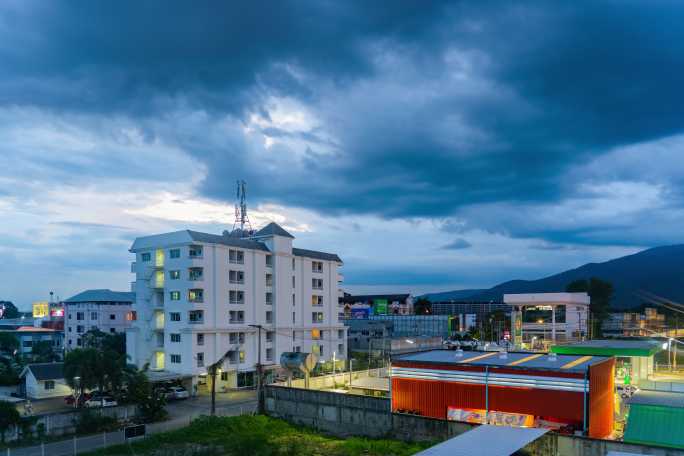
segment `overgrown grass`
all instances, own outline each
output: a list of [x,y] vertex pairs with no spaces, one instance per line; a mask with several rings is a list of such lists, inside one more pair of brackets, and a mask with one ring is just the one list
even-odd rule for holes
[[204,417],[196,420],[188,427],[166,433],[153,435],[144,440],[132,443],[132,449],[122,445],[101,450],[92,454],[103,456],[127,455],[131,454],[151,456],[181,455],[190,456],[209,455],[254,456],[406,456],[414,454],[430,446],[424,443],[408,443],[392,440],[357,438],[341,439],[324,435],[307,428],[294,426],[282,420],[261,416],[243,416],[236,417]]

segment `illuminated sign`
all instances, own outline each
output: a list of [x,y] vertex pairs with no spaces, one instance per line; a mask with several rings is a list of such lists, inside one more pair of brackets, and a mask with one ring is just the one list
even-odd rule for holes
[[46,301],[42,301],[40,302],[34,302],[32,309],[32,314],[34,318],[43,318],[49,316],[49,303]]
[[50,317],[64,317],[64,308],[60,306],[51,306],[49,310],[49,313]]
[[374,307],[374,314],[377,315],[383,315],[387,314],[388,306],[388,301],[385,299],[377,299],[373,301]]

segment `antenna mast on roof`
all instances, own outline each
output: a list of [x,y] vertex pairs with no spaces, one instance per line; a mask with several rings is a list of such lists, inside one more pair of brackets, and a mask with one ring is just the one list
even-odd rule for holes
[[[246,182],[243,180],[237,180],[237,199],[238,201],[235,205],[235,221],[233,227],[233,233],[235,233],[239,228],[240,234],[251,234],[253,230],[247,214],[246,195]],[[245,232],[245,226],[249,227]]]

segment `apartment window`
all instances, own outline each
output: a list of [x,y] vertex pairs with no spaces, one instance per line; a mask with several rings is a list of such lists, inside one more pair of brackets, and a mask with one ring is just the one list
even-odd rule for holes
[[244,323],[244,311],[230,311],[229,313],[230,323]]
[[229,300],[230,304],[244,304],[244,292],[239,290],[230,290],[229,293]]
[[77,320],[84,320],[84,312],[77,312],[76,317]]
[[272,331],[267,331],[266,334],[266,342],[273,342],[274,334],[274,332]]
[[179,301],[181,297],[181,295],[180,291],[171,291],[170,294],[170,300],[173,301]]
[[311,337],[313,340],[317,340],[321,338],[321,331],[317,329],[312,329],[311,332]]
[[189,302],[198,303],[202,303],[203,301],[203,289],[192,289],[188,290],[188,300]]
[[344,354],[344,344],[338,344],[338,353],[343,354]]
[[265,263],[266,267],[272,268],[273,266],[273,255],[266,255],[265,258]]
[[170,321],[174,321],[177,322],[181,321],[181,314],[178,312],[171,312],[169,313]]
[[171,333],[170,336],[170,341],[173,343],[180,343],[181,341],[181,334],[177,333]]
[[189,320],[190,323],[203,323],[203,311],[201,310],[194,310],[188,312]]
[[312,312],[312,323],[322,323],[323,321],[323,312]]
[[323,306],[323,296],[319,295],[312,295],[312,306]]
[[338,339],[343,339],[344,337],[344,330],[338,330]]
[[271,287],[269,286],[273,286],[273,275],[271,274],[266,274],[265,279],[265,285]]
[[242,271],[230,270],[229,273],[229,283],[234,284],[244,284],[244,272]]
[[70,325],[68,328],[68,332],[72,332],[72,328]]
[[272,361],[273,359],[273,349],[271,348],[266,348],[266,360],[268,361]]
[[221,375],[220,377],[221,381],[228,381],[228,372],[223,371],[222,373],[221,371]]
[[233,264],[244,264],[244,252],[239,250],[235,250],[231,249],[230,251],[229,249],[229,262]]
[[301,352],[301,347],[299,346],[295,346],[294,348],[294,352]]
[[152,261],[151,260],[151,253],[147,252],[141,254],[141,261],[146,262]]
[[110,328],[110,333],[114,334],[115,332],[116,334],[116,329],[114,328]]
[[320,346],[316,344],[312,344],[311,348],[311,352],[317,355],[320,355]]
[[229,343],[232,344],[243,344],[245,341],[245,333],[241,332],[237,333],[229,333]]
[[189,273],[188,277],[190,281],[199,281],[203,280],[203,268],[199,267],[195,267],[197,268],[189,268],[188,273]]
[[76,332],[79,333],[83,333],[84,331],[84,326],[82,325],[78,325],[76,328]]
[[292,288],[296,288],[295,277],[293,274],[292,279]]
[[116,319],[116,315],[114,314],[110,314],[109,317],[110,320],[114,320]]
[[197,345],[201,346],[204,345],[204,334],[202,333],[198,333],[196,336]]
[[273,303],[273,293],[271,292],[266,292],[265,295],[265,301],[266,305],[272,305]]
[[201,258],[203,255],[203,251],[202,246],[190,246],[189,249],[189,257],[192,258]]
[[323,272],[323,263],[321,262],[316,261],[312,261],[312,272],[321,273]]
[[169,253],[169,257],[172,259],[180,258],[180,249],[170,249]]
[[22,346],[26,348],[32,347],[33,340],[25,340],[22,342]]
[[292,312],[292,323],[295,324],[296,322],[296,313],[294,312]]
[[181,362],[181,355],[177,354],[171,354],[170,357],[170,362],[174,364],[180,364]]
[[46,380],[44,383],[44,389],[47,390],[54,390],[55,386],[55,384],[54,380]]
[[91,320],[96,320],[98,319],[98,315],[97,312],[91,312]]
[[272,311],[266,311],[265,316],[266,319],[266,323],[272,323],[273,320],[272,315]]
[[197,353],[197,367],[203,367],[204,365],[204,355],[202,352],[198,352],[200,353]]
[[172,280],[179,280],[181,276],[180,271],[181,270],[170,270],[169,273],[169,278]]
[[126,320],[129,321],[136,321],[137,319],[137,311],[128,311],[126,315]]
[[81,338],[77,338],[77,346],[82,346],[82,342]]
[[320,333],[321,339],[325,339],[325,330],[321,330]]
[[324,346],[320,346],[319,349],[319,356],[323,357],[324,355]]
[[292,295],[292,306],[294,307],[296,304],[296,300],[294,292]]
[[292,270],[295,271],[296,267],[296,265],[295,258],[292,258]]
[[317,278],[313,278],[312,281],[312,288],[315,289],[323,289],[323,279]]

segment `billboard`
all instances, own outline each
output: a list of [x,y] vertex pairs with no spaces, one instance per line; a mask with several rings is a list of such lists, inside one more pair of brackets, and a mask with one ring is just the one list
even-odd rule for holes
[[485,423],[485,419],[491,425],[520,427],[530,427],[534,425],[534,416],[527,414],[510,413],[490,410],[488,413],[482,409],[465,409],[448,407],[447,412],[447,419],[451,421],[458,421],[470,423]]
[[522,312],[518,310],[512,312],[512,320],[513,342],[514,346],[519,347],[522,345]]
[[353,307],[349,310],[351,310],[351,318],[356,319],[366,319],[369,317],[370,313],[370,309],[367,307]]
[[387,299],[377,299],[373,301],[373,307],[375,316],[376,315],[386,315],[388,312],[388,303]]
[[34,318],[43,318],[49,316],[49,303],[46,301],[41,301],[39,302],[34,302],[32,308],[32,314]]

